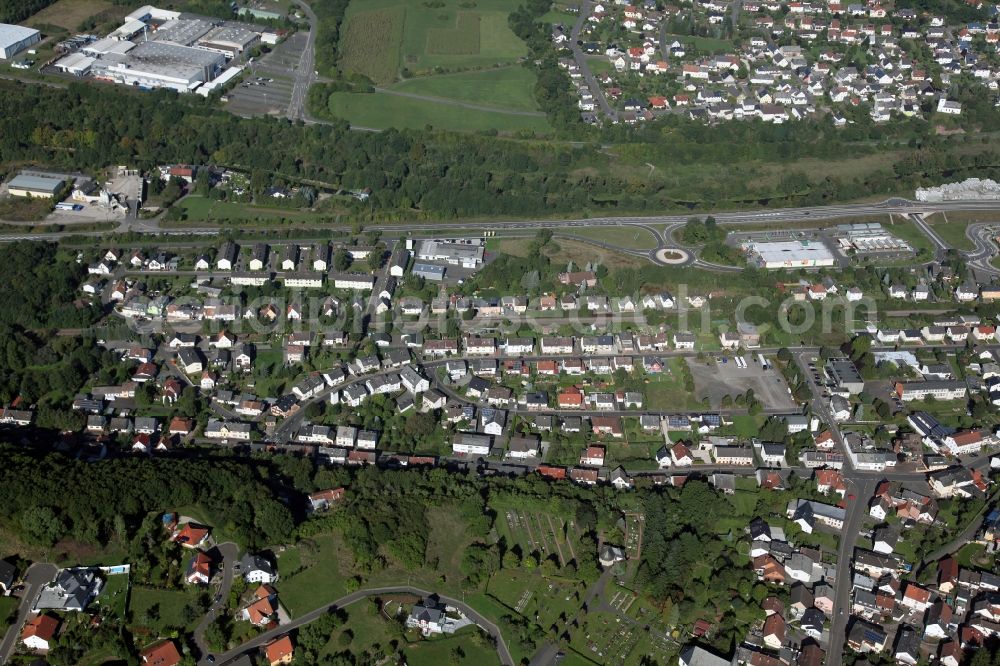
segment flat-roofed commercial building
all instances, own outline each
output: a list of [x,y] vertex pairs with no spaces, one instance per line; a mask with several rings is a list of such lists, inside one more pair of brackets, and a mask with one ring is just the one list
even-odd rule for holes
[[822,242],[794,241],[781,241],[779,242],[750,242],[745,245],[750,259],[759,267],[768,269],[814,267],[829,267],[834,265],[835,260],[831,251]]
[[40,174],[22,173],[12,179],[8,184],[8,191],[11,196],[45,198],[53,198],[63,185],[65,181],[58,177]]
[[469,241],[461,241],[425,240],[421,242],[417,254],[417,259],[424,261],[442,261],[454,265],[458,265],[464,268],[477,268],[483,263],[485,247],[477,238]]
[[35,29],[17,25],[7,24],[0,24],[0,59],[11,59],[19,52],[41,41],[41,33]]
[[247,28],[232,26],[218,26],[209,31],[197,41],[196,47],[218,52],[231,58],[248,50],[260,43],[260,34]]

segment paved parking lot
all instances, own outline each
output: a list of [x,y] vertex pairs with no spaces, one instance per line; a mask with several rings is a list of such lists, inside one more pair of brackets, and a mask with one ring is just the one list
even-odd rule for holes
[[227,109],[233,113],[245,117],[267,115],[285,115],[288,110],[294,85],[295,72],[307,42],[307,34],[303,32],[294,34],[268,54],[260,58],[248,66],[249,70],[242,83],[228,93]]
[[796,406],[788,391],[788,387],[780,372],[774,369],[762,370],[760,365],[752,360],[750,352],[743,355],[748,361],[748,368],[738,368],[731,358],[727,363],[717,362],[704,363],[691,358],[686,359],[694,377],[697,397],[701,399],[707,396],[715,409],[720,406],[722,398],[726,395],[734,397],[751,389],[766,409],[782,409],[795,410]]

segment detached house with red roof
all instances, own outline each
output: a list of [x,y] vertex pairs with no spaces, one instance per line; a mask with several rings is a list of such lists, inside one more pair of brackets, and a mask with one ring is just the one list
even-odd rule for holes
[[846,492],[846,485],[843,476],[839,470],[819,469],[815,471],[815,476],[818,492],[826,495],[834,492],[843,497]]
[[785,569],[783,565],[771,554],[764,554],[753,559],[753,568],[759,579],[768,582],[783,584],[786,578]]
[[786,629],[786,625],[785,621],[780,614],[775,613],[767,617],[763,625],[762,636],[765,644],[772,649],[776,650],[781,648],[785,641]]
[[277,666],[283,664],[290,664],[294,658],[294,648],[290,637],[286,635],[267,644],[264,649],[265,657],[266,662],[271,666]]
[[206,553],[199,551],[195,555],[190,562],[185,579],[188,584],[195,584],[206,585],[210,582],[211,576],[212,560]]
[[177,666],[182,661],[182,657],[174,642],[169,639],[146,648],[140,654],[143,664],[150,666]]
[[59,620],[49,615],[39,615],[27,622],[21,634],[21,642],[30,650],[38,652],[47,652],[59,626]]
[[190,522],[181,526],[179,530],[172,535],[172,540],[178,543],[184,547],[193,549],[201,546],[207,539],[210,532],[210,528]]
[[588,446],[581,455],[580,460],[580,465],[600,467],[604,465],[605,457],[605,448],[602,446]]
[[269,624],[277,613],[276,598],[276,593],[274,589],[268,585],[263,585],[256,590],[254,595],[255,600],[242,610],[240,615],[241,619],[248,621],[255,626],[261,627]]
[[907,581],[901,600],[900,598],[900,605],[914,611],[921,612],[925,612],[930,605],[931,590]]
[[584,400],[584,393],[574,386],[571,386],[559,393],[557,400],[558,407],[561,409],[578,409],[582,408]]
[[310,504],[308,508],[310,513],[328,510],[331,505],[342,500],[345,494],[345,489],[341,487],[339,488],[329,489],[317,492],[309,495],[309,500]]
[[671,460],[675,466],[688,466],[692,465],[694,461],[690,450],[683,442],[679,442],[670,449]]

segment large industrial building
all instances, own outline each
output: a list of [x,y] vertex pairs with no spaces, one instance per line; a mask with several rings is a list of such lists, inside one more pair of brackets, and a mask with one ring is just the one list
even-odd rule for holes
[[10,196],[45,198],[54,198],[65,183],[65,179],[47,174],[31,172],[22,172],[8,182],[8,192]]
[[92,65],[93,77],[146,88],[169,88],[181,92],[192,91],[200,85],[215,78],[225,64],[225,57],[218,53],[166,42],[152,41],[138,44],[124,56],[100,59]]
[[239,66],[228,67],[229,62],[260,43],[262,30],[251,25],[197,16],[145,6],[127,16],[122,26],[103,39],[85,43],[56,62],[54,66],[67,74],[92,77],[101,80],[144,88],[166,88],[181,92],[199,91],[205,94],[223,84],[241,71]]
[[41,33],[36,29],[10,24],[0,24],[0,59],[11,59],[19,52],[41,41]]
[[828,267],[834,265],[835,259],[831,251],[822,242],[796,241],[760,242],[751,241],[745,244],[749,260],[753,262],[759,267],[769,269]]

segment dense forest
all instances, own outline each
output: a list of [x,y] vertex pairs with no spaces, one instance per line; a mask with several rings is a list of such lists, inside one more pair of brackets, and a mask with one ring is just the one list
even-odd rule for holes
[[0,293],[0,323],[31,327],[74,327],[89,324],[99,315],[99,311],[88,306],[80,308],[74,305],[81,280],[86,274],[85,267],[58,255],[56,244],[23,241],[4,245],[0,250],[0,264],[2,268],[4,289]]
[[114,539],[126,539],[149,513],[196,506],[220,522],[215,527],[227,527],[240,542],[251,548],[282,542],[291,535],[294,525],[292,512],[274,498],[276,491],[268,485],[267,467],[246,465],[226,460],[182,460],[135,458],[89,463],[56,454],[27,453],[7,446],[0,446],[0,502],[5,507],[0,522],[5,528],[32,544],[48,547],[65,538],[91,545],[107,544]]
[[0,23],[17,23],[27,18],[38,11],[52,4],[56,0],[0,0]]
[[[739,164],[780,163],[799,157],[832,158],[852,152],[863,155],[878,148],[863,126],[841,133],[814,123],[794,123],[778,126],[734,122],[710,127],[673,118],[665,127],[643,129],[630,139],[646,142],[619,144],[610,155],[594,145],[583,146],[465,134],[420,131],[352,132],[345,123],[308,126],[270,118],[244,119],[212,108],[207,100],[183,99],[169,92],[142,93],[101,86],[72,84],[65,90],[0,81],[0,154],[4,164],[31,163],[64,169],[97,169],[112,164],[130,164],[144,168],[175,162],[222,165],[327,187],[373,188],[372,202],[357,209],[359,217],[373,211],[379,219],[580,214],[588,211],[655,212],[684,208],[823,203],[879,194],[968,173],[1000,177],[1000,156],[989,150],[971,155],[965,146],[946,144],[932,137],[918,144],[923,168],[908,160],[906,170],[876,172],[866,177],[814,178],[791,167],[779,183],[760,183],[725,170]],[[630,166],[647,163],[665,166],[663,178],[637,178]]]

